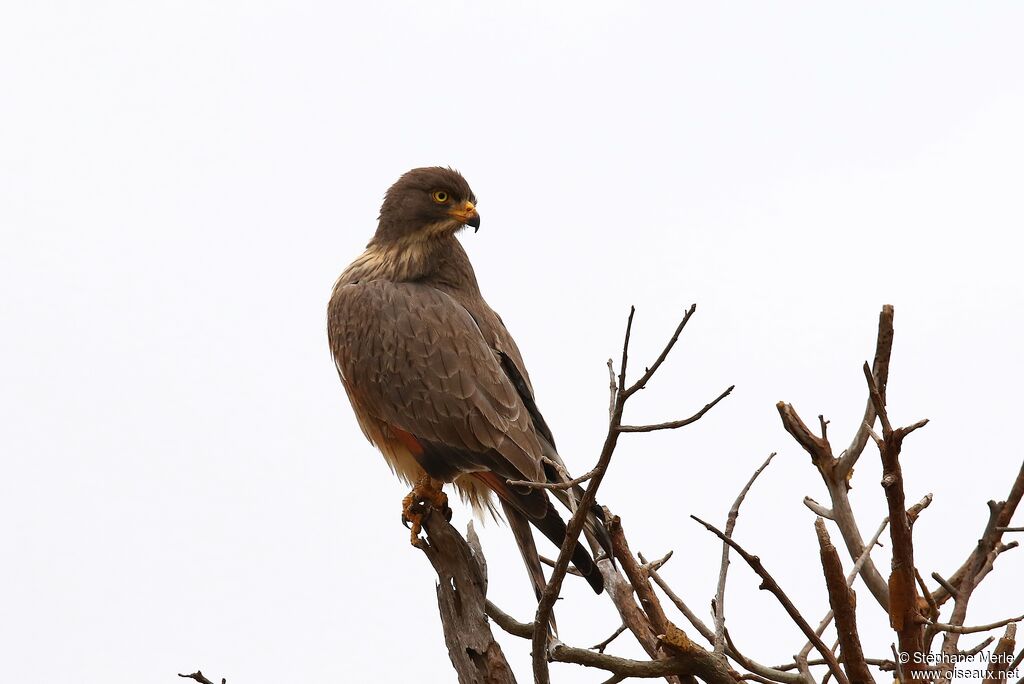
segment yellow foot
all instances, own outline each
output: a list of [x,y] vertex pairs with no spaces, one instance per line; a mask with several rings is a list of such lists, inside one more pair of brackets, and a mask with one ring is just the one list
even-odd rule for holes
[[422,522],[427,512],[425,506],[429,505],[444,514],[446,520],[450,520],[452,513],[447,504],[448,498],[441,488],[443,483],[424,474],[403,501],[402,521],[410,523],[410,537],[412,545],[418,548],[422,546],[423,542],[419,535],[422,529]]

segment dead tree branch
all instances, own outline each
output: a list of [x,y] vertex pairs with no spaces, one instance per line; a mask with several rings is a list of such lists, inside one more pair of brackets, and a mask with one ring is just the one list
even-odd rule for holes
[[921,626],[923,619],[919,607],[916,582],[911,517],[907,514],[902,472],[899,459],[903,441],[907,435],[927,424],[926,418],[908,427],[893,428],[888,416],[884,389],[879,386],[866,361],[863,368],[871,399],[882,427],[882,437],[873,436],[880,451],[883,470],[882,484],[888,505],[892,546],[892,570],[889,580],[889,608],[890,624],[897,634],[901,653],[909,655],[908,669],[912,672],[925,670],[923,661],[924,643]]
[[827,663],[838,684],[850,684],[849,680],[843,671],[831,650],[814,632],[806,620],[774,579],[761,563],[760,558],[749,553],[733,540],[713,526],[696,517],[691,515],[692,518],[718,537],[736,551],[761,578],[762,582],[759,588],[770,592],[777,598],[791,618],[809,639],[814,643],[816,648]]
[[[915,565],[913,525],[932,500],[930,493],[908,508],[900,458],[904,438],[928,421],[894,429],[888,413],[886,392],[893,338],[893,308],[887,305],[880,313],[874,363],[862,366],[869,393],[864,418],[849,446],[838,456],[833,455],[828,421],[821,415],[813,432],[788,403],[776,405],[785,428],[810,456],[830,495],[824,505],[807,496],[803,503],[819,516],[814,523],[831,610],[814,630],[757,557],[748,552],[733,539],[740,508],[757,478],[771,462],[774,453],[754,472],[729,509],[723,531],[691,515],[723,543],[711,625],[703,623],[658,572],[673,552],[651,562],[631,550],[619,517],[603,508],[613,558],[596,557],[607,592],[622,622],[609,637],[587,650],[555,640],[548,625],[566,575],[574,572],[570,559],[609,467],[620,434],[672,429],[694,423],[733,391],[731,386],[689,418],[650,425],[622,425],[626,401],[646,386],[666,360],[696,308],[689,308],[655,362],[630,386],[626,382],[634,309],[629,312],[617,376],[609,361],[610,395],[608,429],[595,467],[576,479],[561,470],[560,484],[510,480],[511,485],[561,490],[587,485],[573,503],[564,541],[555,559],[542,559],[553,568],[531,623],[520,622],[487,600],[487,567],[472,526],[465,540],[437,511],[424,504],[426,540],[423,549],[438,575],[437,596],[449,655],[461,683],[507,684],[516,681],[489,627],[491,621],[510,634],[531,641],[534,683],[550,684],[549,662],[570,663],[606,671],[608,684],[632,678],[663,678],[671,684],[734,684],[745,679],[770,684],[815,684],[811,667],[828,666],[821,684],[875,684],[870,667],[893,673],[899,682],[929,681],[948,676],[953,665],[927,665],[931,640],[942,633],[942,654],[977,654],[993,642],[993,636],[968,651],[958,651],[958,636],[1006,628],[993,652],[1003,659],[991,662],[985,684],[1000,683],[1024,655],[1012,662],[1019,616],[976,626],[964,626],[968,603],[974,590],[991,571],[998,556],[1019,544],[1002,542],[1002,534],[1023,529],[1011,526],[1013,514],[1024,496],[1024,463],[1004,502],[989,502],[989,517],[982,535],[961,568],[948,579],[932,572],[938,588],[931,592]],[[791,663],[771,668],[743,655],[726,629],[725,597],[731,553],[736,551],[761,579],[759,588],[773,594],[808,641]],[[848,496],[853,470],[869,438],[879,447],[888,516],[865,545]],[[866,657],[861,641],[861,616],[853,586],[858,575],[887,614],[899,644],[891,660]],[[872,551],[887,526],[891,542],[892,572],[886,583],[872,560]],[[604,652],[628,630],[651,659],[633,660]],[[671,601],[710,648],[695,642],[667,615],[664,597]],[[833,520],[854,563],[847,575],[824,520]],[[831,649],[821,637],[834,620],[838,640]],[[946,623],[938,620],[942,603],[954,598],[952,613]],[[199,673],[179,676],[213,684]],[[821,658],[808,659],[813,648]],[[733,671],[730,662],[747,672]]]
[[837,633],[843,660],[851,684],[875,684],[868,668],[858,632],[856,617],[856,594],[846,583],[838,553],[831,541],[822,518],[816,518],[815,528],[819,543],[820,555],[831,607],[835,618]]
[[514,684],[516,680],[507,662],[500,646],[494,638],[488,623],[486,611],[487,572],[486,562],[471,522],[468,531],[468,542],[445,519],[443,515],[427,505],[427,514],[422,525],[427,534],[426,541],[421,548],[438,575],[436,591],[445,639],[451,662],[458,675],[460,684],[475,684],[479,682]]
[[[722,555],[718,583],[715,596],[715,613],[714,617],[715,625],[714,652],[719,655],[724,652],[725,642],[725,615],[724,611],[726,582],[729,564],[729,544],[723,543]],[[735,500],[728,513],[724,534],[731,539],[735,527],[741,505],[754,482],[764,469],[770,464],[777,453],[773,452],[767,458],[762,465],[757,468]]]
[[[826,517],[836,521],[852,561],[861,558],[866,548],[848,496],[853,467],[863,451],[876,418],[876,409],[869,395],[863,419],[850,445],[838,458],[834,457],[831,446],[825,434],[819,437],[811,431],[790,404],[779,402],[777,408],[785,428],[809,454],[828,491],[832,505]],[[894,335],[894,308],[890,305],[884,305],[879,315],[875,353],[871,371],[876,384],[884,394],[887,382]],[[887,584],[869,556],[861,569],[861,576],[872,595],[884,610],[888,610],[889,592]]]
[[[989,518],[984,531],[975,548],[964,564],[949,580],[943,588],[936,592],[935,600],[939,605],[951,596],[954,600],[954,606],[948,622],[952,626],[962,626],[966,619],[968,605],[975,589],[991,569],[997,557],[1008,545],[1001,545],[1002,533],[999,528],[1008,527],[1013,515],[1024,493],[1024,464],[1023,462],[1006,500],[1002,502],[989,501]],[[956,632],[945,631],[941,649],[943,654],[951,655],[957,652],[960,635]],[[942,663],[943,674],[951,672],[952,668],[946,663]],[[940,592],[947,592],[943,596]]]
[[[534,677],[537,684],[549,684],[550,677],[547,665],[549,634],[546,628],[570,562],[571,555],[584,526],[585,517],[592,508],[596,499],[596,495],[605,475],[622,429],[622,418],[626,400],[645,387],[667,358],[696,309],[694,305],[689,308],[655,362],[632,385],[626,386],[629,346],[635,309],[631,308],[627,322],[618,377],[608,430],[598,461],[592,471],[593,475],[567,526],[566,535],[550,577],[539,601],[534,621],[534,631],[532,639],[532,656]],[[730,388],[690,419],[679,421],[678,427],[691,423],[702,416],[730,392]],[[705,676],[721,681],[721,667],[706,671]],[[629,623],[627,616],[622,615],[624,622]],[[692,657],[699,660],[699,654],[694,653]]]
[[[861,557],[859,557],[851,570],[846,577],[846,586],[851,588],[861,568],[876,545],[880,545],[878,540],[888,524],[888,516],[882,522],[867,545],[867,547]],[[830,609],[815,630],[815,634],[820,637],[834,618],[834,612]],[[813,643],[808,641],[800,651],[799,657],[806,658],[813,647]]]
[[991,665],[988,670],[985,684],[1003,684],[1006,680],[1006,675],[1010,669],[1011,661],[1016,645],[1016,624],[1011,622],[1006,628],[996,647],[992,652]]

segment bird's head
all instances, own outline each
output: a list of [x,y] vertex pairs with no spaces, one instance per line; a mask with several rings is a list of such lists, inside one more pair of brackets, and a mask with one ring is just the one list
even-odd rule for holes
[[425,239],[455,232],[467,225],[479,229],[480,217],[475,208],[476,198],[464,177],[453,169],[441,167],[426,167],[411,170],[402,175],[387,192],[380,211],[378,228],[373,240],[384,242]]

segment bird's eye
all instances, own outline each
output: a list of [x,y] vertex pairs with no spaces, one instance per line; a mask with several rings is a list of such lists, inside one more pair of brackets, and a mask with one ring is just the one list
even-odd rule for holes
[[443,204],[447,202],[449,198],[448,192],[443,191],[436,191],[432,193],[432,198],[436,203]]

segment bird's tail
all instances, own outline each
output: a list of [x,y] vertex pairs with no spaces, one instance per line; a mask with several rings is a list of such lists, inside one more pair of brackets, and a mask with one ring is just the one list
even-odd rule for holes
[[[502,500],[501,504],[504,515],[513,533],[532,584],[538,602],[546,585],[542,566],[528,519],[514,507]],[[553,610],[550,619],[550,626],[553,633],[557,631]]]
[[[565,543],[566,525],[543,489],[525,488],[508,485],[492,473],[473,473],[477,478],[483,481],[498,495],[504,513],[516,539],[538,598],[546,585],[530,525],[535,527],[559,549]],[[585,547],[577,541],[571,559],[575,567],[597,593],[601,593],[604,588],[603,576]],[[601,518],[586,521],[588,526],[603,531],[604,527]],[[595,517],[593,512],[588,518]],[[599,531],[596,538],[601,538]]]

